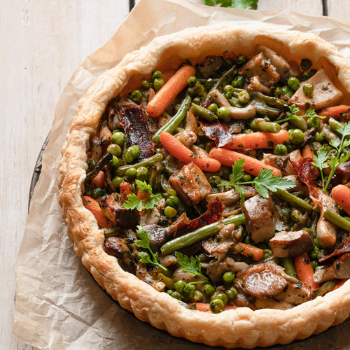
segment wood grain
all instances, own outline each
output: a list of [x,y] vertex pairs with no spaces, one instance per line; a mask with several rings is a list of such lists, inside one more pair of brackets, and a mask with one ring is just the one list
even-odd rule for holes
[[[0,139],[5,147],[0,158],[0,228],[0,308],[1,312],[0,325],[0,350],[29,350],[33,347],[24,344],[11,335],[15,292],[14,264],[22,238],[27,212],[29,186],[35,162],[43,142],[50,129],[54,114],[54,108],[65,85],[75,69],[88,55],[100,47],[117,29],[128,15],[129,0],[106,0],[102,2],[94,0],[13,0],[9,1],[3,0],[0,4],[0,95],[1,117]],[[284,9],[316,15],[322,15],[321,0],[259,0],[259,10],[271,10]],[[350,19],[350,6],[347,0],[330,0],[329,8],[331,16]]]

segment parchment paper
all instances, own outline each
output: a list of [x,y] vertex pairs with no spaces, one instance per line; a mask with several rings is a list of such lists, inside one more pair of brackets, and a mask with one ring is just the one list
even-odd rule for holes
[[[344,56],[350,57],[350,23],[330,18],[309,16],[284,11],[266,12],[216,8],[190,3],[183,0],[141,0],[120,28],[104,46],[86,59],[73,75],[63,92],[57,105],[49,143],[44,154],[42,172],[34,193],[23,239],[16,263],[17,296],[16,301],[14,333],[20,339],[36,347],[43,349],[116,349],[120,350],[153,349],[204,349],[208,347],[172,337],[140,321],[123,309],[102,290],[86,270],[74,252],[61,216],[61,209],[58,204],[58,164],[61,157],[60,151],[80,99],[99,74],[117,64],[125,54],[146,44],[156,36],[167,34],[189,27],[214,24],[230,21],[241,23],[260,21],[277,25],[287,29],[312,32],[337,46]],[[350,349],[350,321],[343,324],[317,336],[283,347],[283,349]]]

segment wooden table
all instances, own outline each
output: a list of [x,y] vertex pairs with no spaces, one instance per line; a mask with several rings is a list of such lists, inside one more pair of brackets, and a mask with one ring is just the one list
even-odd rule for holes
[[[90,0],[32,0],[0,0],[0,7],[0,104],[2,108],[1,117],[0,139],[4,149],[0,159],[0,182],[1,186],[0,205],[0,287],[0,349],[4,350],[25,349],[29,350],[33,348],[17,340],[11,333],[13,322],[13,312],[15,300],[15,285],[14,264],[21,241],[27,215],[29,186],[35,162],[42,145],[51,127],[56,103],[66,83],[78,65],[91,53],[104,44],[117,29],[127,16],[129,11],[129,0],[106,0],[102,1]],[[286,9],[312,15],[326,15],[350,20],[350,0],[259,0],[259,10],[271,10]]]

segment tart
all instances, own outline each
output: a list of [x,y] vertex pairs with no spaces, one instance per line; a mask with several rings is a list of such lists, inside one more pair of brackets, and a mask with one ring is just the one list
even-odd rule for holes
[[74,245],[74,249],[96,280],[122,307],[131,311],[140,319],[175,336],[214,346],[248,348],[284,344],[316,334],[344,321],[350,314],[350,257],[349,222],[345,217],[350,214],[348,118],[349,114],[349,62],[338,53],[335,47],[314,35],[262,25],[253,27],[229,25],[193,28],[170,35],[156,38],[149,45],[129,54],[114,68],[101,75],[82,98],[63,148],[60,166],[59,199],[68,234]]

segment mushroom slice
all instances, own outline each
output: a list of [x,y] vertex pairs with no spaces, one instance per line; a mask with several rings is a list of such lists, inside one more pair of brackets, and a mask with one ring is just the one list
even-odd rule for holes
[[155,252],[160,251],[160,247],[165,243],[166,238],[165,233],[165,229],[162,227],[156,224],[150,224],[152,225],[148,225],[144,226],[144,228],[147,232],[150,238],[150,248]]
[[312,240],[309,234],[303,230],[291,232],[284,231],[280,232],[274,237],[270,240],[270,244],[273,255],[280,258],[293,257],[298,256],[312,248],[313,244]]
[[156,278],[153,274],[149,272],[144,264],[139,262],[137,269],[136,275],[138,278],[146,283],[151,286],[159,292],[165,291],[164,290],[166,286],[163,282],[156,280]]
[[346,279],[350,278],[350,253],[347,253],[343,255],[333,263],[330,267],[322,269],[316,272],[313,276],[314,281],[318,283],[324,282],[333,279]]
[[[240,195],[236,189],[231,189],[231,190],[221,193],[216,193],[207,195],[205,199],[209,202],[217,197],[218,198],[220,199],[225,206],[227,205],[231,205],[238,202],[240,198]],[[240,186],[243,188],[244,192],[244,196],[245,198],[249,198],[258,194],[258,192],[251,186]]]
[[310,299],[311,293],[309,289],[302,283],[296,284],[288,283],[288,285],[278,294],[274,296],[275,299],[296,305],[298,305],[307,301]]
[[268,199],[263,198],[259,195],[256,195],[245,202],[242,206],[242,210],[245,215],[246,219],[246,227],[253,241],[257,243],[270,239],[274,235],[275,229],[275,223],[276,221],[275,208],[270,195]]
[[188,110],[187,115],[187,121],[186,128],[178,134],[175,137],[183,144],[187,147],[189,147],[189,146],[197,141],[197,133],[196,135],[197,129],[197,124],[196,119],[192,112]]
[[294,306],[293,305],[287,302],[283,301],[277,301],[272,298],[268,298],[264,300],[262,299],[256,299],[255,303],[254,304],[257,309],[272,309],[285,310],[290,309]]
[[[335,87],[325,72],[325,71],[322,67],[315,75],[306,81],[301,83],[300,88],[297,90],[289,101],[289,105],[295,104],[299,107],[309,106],[314,109],[320,109],[336,105],[340,101],[343,96],[342,92]],[[306,83],[310,83],[314,85],[314,89],[311,97],[307,97],[303,92],[303,88]]]

